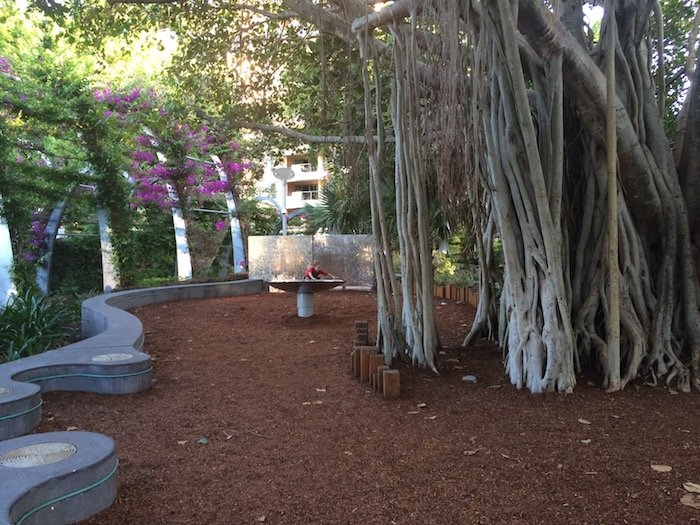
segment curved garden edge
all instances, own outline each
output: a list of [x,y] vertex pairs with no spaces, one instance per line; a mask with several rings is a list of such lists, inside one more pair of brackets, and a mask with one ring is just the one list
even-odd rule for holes
[[[33,430],[41,422],[42,392],[59,390],[114,394],[132,393],[148,389],[151,384],[151,357],[142,352],[144,337],[143,325],[139,319],[125,310],[149,304],[183,300],[255,294],[264,291],[266,286],[262,280],[246,280],[182,285],[117,292],[89,298],[82,303],[82,332],[85,339],[60,348],[0,365],[0,442],[5,450],[11,451],[24,445],[24,435]],[[69,478],[61,477],[53,465],[42,465],[33,469],[22,494],[5,494],[9,489],[0,489],[0,516],[9,516],[15,507],[24,497],[47,483],[47,477],[53,478],[58,492],[66,485],[60,501],[70,500],[69,496],[75,492]],[[55,432],[31,436],[34,441],[42,435],[47,442],[53,441]],[[71,465],[73,472],[79,472],[91,465]],[[83,517],[87,517],[105,508],[103,497],[101,506]],[[64,519],[66,523],[74,521],[69,509]],[[31,501],[35,508],[42,508],[42,501]],[[81,506],[65,504],[70,509],[77,509]],[[74,433],[78,442],[83,433]]]

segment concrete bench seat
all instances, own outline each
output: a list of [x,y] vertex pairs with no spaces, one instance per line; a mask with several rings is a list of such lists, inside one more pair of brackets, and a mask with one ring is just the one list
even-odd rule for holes
[[143,327],[139,319],[124,310],[149,304],[180,300],[255,294],[267,290],[261,280],[242,280],[229,282],[184,285],[119,292],[90,298],[82,303],[82,332],[86,339],[61,348],[0,365],[0,525],[63,524],[73,523],[91,516],[109,506],[116,496],[116,476],[117,460],[112,439],[103,435],[84,432],[61,432],[27,435],[41,422],[42,392],[60,390],[113,394],[135,393],[148,389],[151,384],[152,366],[150,356],[142,351],[144,339]]
[[0,525],[58,525],[72,523],[88,518],[110,506],[116,497],[117,489],[116,475],[118,462],[113,439],[103,435],[87,432],[51,432],[20,437],[0,442],[0,477],[2,489],[0,493]]
[[150,388],[152,364],[149,355],[142,352],[144,337],[142,324],[138,318],[123,310],[150,304],[179,300],[254,294],[265,290],[262,280],[242,280],[227,282],[183,285],[119,292],[92,297],[82,303],[82,332],[85,339],[65,347],[0,365],[0,441],[25,434],[37,426],[41,419],[41,392],[60,390],[88,392],[106,394],[129,394]]
[[70,345],[66,347],[0,365],[0,440],[25,434],[38,425],[41,419],[41,392],[61,390],[70,391],[81,391],[106,394],[123,394],[141,391],[151,387],[151,356],[128,347],[108,348],[99,348]]

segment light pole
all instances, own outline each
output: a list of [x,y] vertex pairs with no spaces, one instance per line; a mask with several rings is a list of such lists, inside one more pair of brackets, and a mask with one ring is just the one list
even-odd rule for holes
[[282,202],[282,235],[287,236],[287,209],[286,205],[287,185],[287,181],[294,177],[294,171],[288,167],[282,167],[280,168],[273,168],[273,175],[283,183]]

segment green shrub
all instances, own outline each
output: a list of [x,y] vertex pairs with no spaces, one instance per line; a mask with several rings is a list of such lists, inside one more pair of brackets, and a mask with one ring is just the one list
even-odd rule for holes
[[38,294],[35,290],[29,289],[22,294],[17,296],[5,309],[0,310],[0,362],[5,362],[40,353],[63,345],[75,339],[78,333],[77,324],[79,317],[79,310],[74,300],[63,304],[57,299],[44,297]]
[[102,289],[102,266],[100,242],[98,235],[82,234],[57,239],[52,256],[51,290],[61,293],[91,293]]
[[435,250],[433,253],[434,279],[437,284],[446,284],[454,281],[458,268],[456,264],[451,259],[448,254]]

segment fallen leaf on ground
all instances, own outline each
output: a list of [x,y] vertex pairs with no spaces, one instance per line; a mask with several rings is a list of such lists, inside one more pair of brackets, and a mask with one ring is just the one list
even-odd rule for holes
[[188,442],[185,440],[180,440],[176,442],[178,443],[176,444],[180,445],[184,445]]
[[579,417],[578,422],[582,424],[589,425],[592,423],[586,419],[580,418]]
[[590,444],[592,440],[590,439],[589,439],[580,440],[582,441],[580,442],[587,445]]
[[313,404],[317,404],[318,405],[323,404],[323,401],[317,400],[313,402]]
[[315,388],[316,392],[326,392],[326,389],[324,388]]
[[480,451],[482,450],[482,448],[478,448],[476,449],[463,451],[463,455],[470,456],[472,456],[476,454]]
[[682,495],[680,502],[684,505],[697,509],[700,509],[700,494],[686,493],[683,497]]
[[70,426],[65,429],[68,431],[73,431],[77,430],[78,427],[74,426]]
[[424,408],[428,405],[425,403],[420,403],[416,405],[418,406],[416,407],[420,408]]
[[311,402],[306,401],[308,402],[303,402],[302,405],[304,406],[311,405]]
[[439,416],[435,415],[432,415],[434,416],[427,416],[425,419],[433,420],[437,418]]
[[259,517],[258,517],[256,521],[259,522],[265,522],[266,520],[266,516],[264,515]]
[[654,471],[663,473],[672,471],[672,467],[668,465],[658,464],[651,464],[651,467]]
[[689,492],[698,493],[700,494],[700,484],[691,482],[687,482],[683,484],[684,489]]
[[611,414],[610,417],[616,419],[620,419],[620,416],[619,415]]

